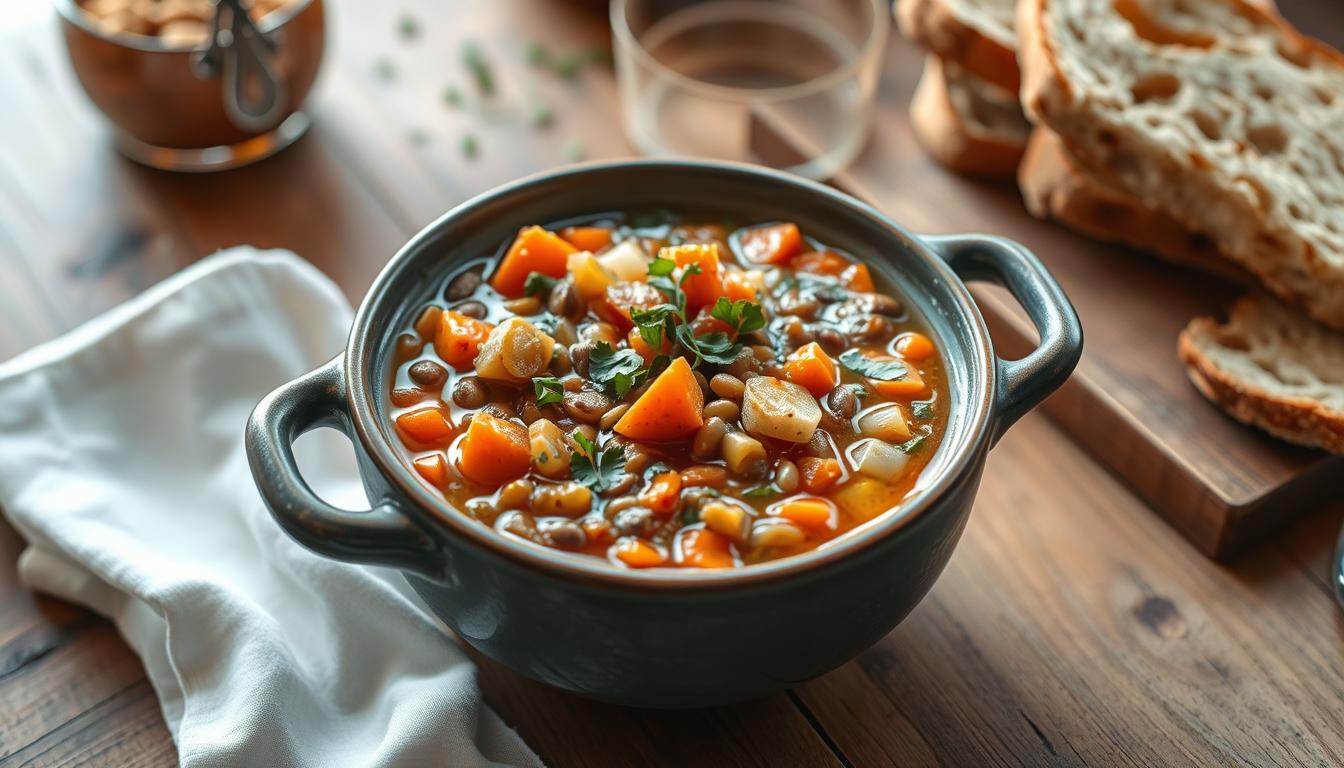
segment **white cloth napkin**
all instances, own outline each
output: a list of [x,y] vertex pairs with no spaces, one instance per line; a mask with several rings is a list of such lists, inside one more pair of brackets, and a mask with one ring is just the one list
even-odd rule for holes
[[[331,281],[292,254],[239,248],[211,257],[69,334],[0,366],[0,508],[30,544],[20,559],[21,577],[33,588],[84,605],[111,618],[143,661],[185,766],[272,766],[541,765],[539,761],[481,700],[472,665],[394,571],[336,563],[301,549],[272,522],[252,482],[242,442],[245,419],[265,392],[333,357],[344,345],[352,312]],[[367,508],[348,443],[327,430],[299,440],[299,461],[317,492],[340,506]]]

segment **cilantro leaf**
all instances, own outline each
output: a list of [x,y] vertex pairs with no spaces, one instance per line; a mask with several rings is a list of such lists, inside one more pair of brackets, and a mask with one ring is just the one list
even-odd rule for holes
[[903,443],[896,445],[897,449],[908,455],[913,453],[932,435],[932,428],[926,425],[921,432]]
[[581,449],[570,454],[570,468],[574,480],[593,489],[599,493],[614,486],[624,472],[625,463],[624,452],[620,446],[610,442],[605,449],[599,451],[596,445],[576,429],[571,436]]
[[676,328],[676,336],[679,343],[694,359],[691,367],[697,367],[704,362],[720,365],[728,365],[735,361],[740,345],[734,344],[727,334],[720,331],[696,337],[693,326],[681,325]]
[[650,264],[648,268],[648,274],[654,277],[671,275],[676,266],[673,260],[657,256]]
[[866,357],[861,351],[850,349],[841,354],[839,360],[843,366],[864,377],[885,381],[895,381],[904,379],[908,372],[907,366],[899,360],[877,360]]
[[661,348],[665,337],[671,338],[674,333],[676,316],[679,312],[678,308],[670,304],[663,304],[647,309],[631,308],[631,318],[639,330],[641,336],[650,347],[656,350]]
[[615,351],[608,342],[600,342],[591,350],[589,362],[589,379],[614,393],[619,397],[623,397],[643,380],[643,359],[635,350],[627,348]]
[[934,400],[925,400],[923,401],[913,401],[911,404],[911,413],[914,418],[921,419],[926,419],[931,417],[934,412]]
[[750,333],[764,327],[765,319],[760,305],[753,301],[742,299],[735,301],[731,301],[725,297],[719,297],[711,309],[711,316],[731,326],[736,334]]
[[551,276],[541,273],[533,271],[528,274],[524,284],[524,295],[531,296],[542,294],[548,294],[559,281]]
[[554,377],[534,377],[532,381],[537,405],[541,407],[549,404],[562,402],[564,389],[561,381]]

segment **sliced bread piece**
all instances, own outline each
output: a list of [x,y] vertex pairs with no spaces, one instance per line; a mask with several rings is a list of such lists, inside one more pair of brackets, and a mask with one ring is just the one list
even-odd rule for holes
[[1023,104],[1034,121],[1051,127],[1089,172],[1192,229],[1209,234],[1224,255],[1242,265],[1274,292],[1334,328],[1344,328],[1344,56],[1301,35],[1276,15],[1239,0],[1023,0],[1019,6]]
[[912,129],[923,147],[942,165],[963,173],[1012,179],[1022,156],[1030,131],[1015,94],[974,78],[955,64],[941,62],[936,56],[928,56],[910,107]]
[[1016,52],[1017,40],[1013,25],[1015,0],[896,0],[895,13],[900,31],[905,36],[946,61],[958,64],[972,75],[1009,91],[1016,92],[1020,83]]
[[1207,317],[1194,319],[1179,336],[1179,353],[1192,382],[1208,398],[1236,418],[1288,441],[1344,454],[1344,337],[1319,325],[1297,311],[1263,294],[1241,298],[1231,309],[1226,324]]
[[1223,257],[1209,238],[1189,230],[1173,218],[1147,207],[1131,196],[1096,179],[1079,167],[1061,140],[1047,128],[1038,125],[1033,131],[1018,171],[1019,186],[1028,210],[1038,218],[1051,218],[1075,230],[1098,239],[1124,244],[1159,256],[1174,263],[1195,268],[1244,283],[1252,282],[1250,276],[1234,262]]

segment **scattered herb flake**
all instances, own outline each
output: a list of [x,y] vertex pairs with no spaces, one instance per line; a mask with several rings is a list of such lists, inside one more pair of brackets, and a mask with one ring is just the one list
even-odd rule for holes
[[572,453],[570,457],[570,468],[574,480],[591,488],[599,493],[614,486],[624,472],[625,459],[623,449],[614,443],[609,443],[605,449],[599,451],[596,445],[576,429],[571,436],[581,449]]
[[557,279],[545,274],[533,271],[529,273],[524,283],[524,296],[544,295],[549,293],[559,281]]
[[600,342],[591,350],[589,364],[589,379],[623,398],[628,392],[642,381],[644,360],[635,350],[627,348],[615,351],[608,342]]
[[386,58],[378,58],[373,65],[373,73],[380,81],[389,82],[395,79],[397,74],[395,66],[391,60]]
[[766,497],[782,493],[782,490],[772,482],[748,489],[741,494],[745,497],[758,498]]
[[448,106],[454,108],[460,107],[462,103],[462,95],[460,90],[455,86],[447,86],[444,90],[442,96],[444,103]]
[[407,15],[402,15],[399,20],[397,29],[400,36],[403,40],[413,40],[419,37],[420,29],[419,24],[414,17]]
[[921,432],[896,447],[905,454],[912,454],[932,435],[932,427],[925,426]]
[[933,416],[934,410],[934,401],[929,400],[923,401],[913,401],[911,405],[911,412],[913,417],[917,419],[927,419]]
[[587,156],[586,149],[582,143],[577,140],[570,140],[565,144],[564,151],[564,157],[568,162],[575,163],[583,161]]
[[841,354],[839,358],[842,365],[854,372],[867,378],[885,381],[896,381],[904,379],[908,371],[907,366],[899,360],[877,360],[868,357],[858,350],[850,349]]
[[533,126],[539,128],[548,128],[554,124],[555,118],[554,112],[550,104],[539,96],[533,98],[530,105],[530,121]]
[[469,160],[473,160],[479,155],[479,147],[475,136],[471,134],[467,134],[463,136],[461,143],[461,151],[463,156]]
[[479,44],[472,40],[463,45],[462,54],[462,61],[472,77],[480,94],[487,97],[491,96],[495,93],[496,85],[493,71]]
[[534,377],[532,381],[537,405],[540,407],[555,403],[560,403],[563,399],[564,388],[562,382],[556,377]]

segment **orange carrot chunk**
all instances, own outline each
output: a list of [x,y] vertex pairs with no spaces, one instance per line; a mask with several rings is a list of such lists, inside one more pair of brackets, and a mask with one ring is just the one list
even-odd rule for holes
[[471,368],[480,348],[487,340],[494,325],[451,310],[441,312],[439,319],[439,326],[434,338],[435,352],[439,357],[458,371],[462,371]]
[[863,292],[875,292],[875,286],[868,268],[865,264],[857,263],[846,268],[840,275],[840,282],[851,290]]
[[631,316],[631,309],[648,309],[666,302],[663,295],[647,283],[639,282],[617,282],[607,287],[601,301],[594,303],[593,308],[600,318],[614,325],[624,333],[634,326]]
[[512,298],[521,297],[524,293],[524,285],[529,274],[535,272],[557,278],[565,277],[567,256],[578,249],[562,238],[538,226],[532,226],[522,229],[500,263],[491,279],[491,286],[502,295]]
[[681,565],[704,568],[733,568],[735,564],[730,548],[730,539],[709,529],[693,529],[682,534],[679,538]]
[[784,371],[788,380],[805,388],[815,397],[821,398],[837,385],[837,369],[835,363],[817,342],[812,342],[795,351],[785,362]]
[[933,342],[926,336],[917,332],[909,332],[901,335],[897,340],[896,350],[899,355],[907,360],[920,361],[932,357],[936,352]]
[[746,259],[754,263],[763,264],[783,264],[801,251],[804,244],[797,226],[793,222],[750,229],[742,235],[740,241],[742,252]]
[[650,483],[639,495],[640,503],[651,510],[658,516],[664,518],[669,517],[676,509],[679,503],[682,483],[680,473],[673,471],[668,471],[654,476]]
[[826,532],[835,530],[838,522],[834,506],[823,498],[795,498],[770,507],[769,513],[788,520],[807,531],[814,532]]
[[665,558],[659,550],[651,544],[642,540],[632,537],[622,537],[610,548],[610,554],[627,566],[633,568],[643,568],[654,567],[664,564]]
[[436,453],[432,455],[414,459],[413,464],[418,473],[426,480],[436,487],[441,488],[446,484],[448,473],[447,461],[442,453]]
[[596,253],[610,246],[612,242],[612,231],[609,227],[587,226],[578,226],[576,227],[566,227],[560,231],[560,237],[581,251]]
[[630,407],[615,425],[614,431],[632,440],[671,441],[687,438],[703,425],[703,394],[687,361],[679,356],[653,382],[649,387]]
[[454,436],[455,431],[447,413],[437,407],[428,407],[402,414],[396,418],[396,427],[415,444],[429,447],[440,446],[447,443]]
[[790,267],[796,272],[826,276],[837,277],[853,264],[850,260],[832,251],[811,251],[794,257],[790,263]]
[[906,374],[902,379],[891,381],[873,380],[869,382],[882,398],[897,399],[908,398],[923,393],[925,389],[925,384],[919,372],[913,368],[909,368]]
[[659,252],[659,256],[674,261],[678,267],[687,267],[695,264],[701,271],[686,278],[682,283],[687,299],[686,311],[689,315],[693,315],[705,307],[712,306],[718,298],[724,295],[724,288],[719,268],[720,260],[717,245],[712,243],[695,243],[664,248]]
[[725,295],[732,301],[745,300],[756,301],[758,293],[757,288],[742,272],[730,272],[724,275],[723,282]]
[[798,465],[802,488],[809,493],[818,494],[830,489],[841,476],[842,472],[838,460],[829,458],[805,457],[798,460]]
[[526,474],[532,464],[527,430],[519,424],[494,417],[485,412],[475,412],[466,433],[459,445],[458,469],[470,480],[486,487],[496,487]]

